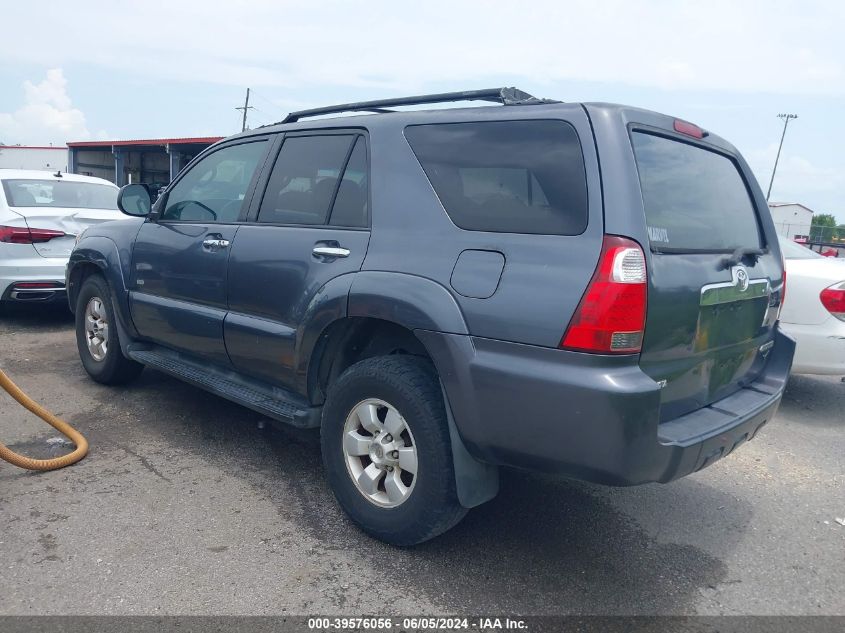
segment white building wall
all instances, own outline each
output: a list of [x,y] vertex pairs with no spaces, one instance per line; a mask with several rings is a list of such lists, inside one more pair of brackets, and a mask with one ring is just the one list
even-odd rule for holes
[[813,217],[813,211],[798,204],[779,204],[770,206],[771,215],[778,234],[791,239],[801,236],[805,236],[809,235]]
[[35,147],[0,146],[0,168],[27,169],[50,171],[67,171],[68,151],[66,147],[45,148]]

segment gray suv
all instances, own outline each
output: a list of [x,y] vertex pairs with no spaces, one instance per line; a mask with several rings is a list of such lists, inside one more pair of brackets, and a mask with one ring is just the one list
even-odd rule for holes
[[[786,284],[780,250],[765,200],[745,161],[728,142],[690,123],[653,112],[618,105],[560,103],[507,88],[357,103],[293,113],[280,123],[227,138],[200,154],[152,204],[145,186],[123,187],[119,205],[132,218],[89,228],[79,240],[67,268],[67,286],[82,364],[94,380],[108,384],[127,382],[147,365],[298,428],[319,428],[326,475],[340,505],[363,531],[400,546],[423,542],[454,526],[469,509],[496,496],[500,465],[538,470],[611,485],[667,482],[710,465],[755,435],[776,413],[791,364],[795,344],[777,326]],[[393,111],[397,106],[469,100],[496,102],[485,107]],[[352,111],[368,115],[313,118]]]

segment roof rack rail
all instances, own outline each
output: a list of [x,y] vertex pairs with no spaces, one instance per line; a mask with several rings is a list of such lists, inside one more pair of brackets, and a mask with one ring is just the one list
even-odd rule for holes
[[298,121],[302,118],[335,113],[366,111],[381,113],[390,112],[387,108],[399,106],[454,102],[478,100],[499,103],[506,105],[527,105],[559,102],[554,100],[537,98],[523,91],[513,87],[496,88],[422,95],[342,104],[298,111],[290,113],[281,123],[290,123]]

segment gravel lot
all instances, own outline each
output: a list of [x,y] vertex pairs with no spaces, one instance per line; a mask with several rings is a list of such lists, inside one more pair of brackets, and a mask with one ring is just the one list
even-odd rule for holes
[[[453,532],[414,549],[398,550],[364,537],[343,515],[324,482],[316,434],[257,427],[261,416],[148,369],[137,382],[127,388],[106,388],[89,381],[78,361],[70,315],[60,310],[19,310],[0,318],[0,365],[31,396],[76,426],[91,441],[91,454],[77,466],[47,474],[27,473],[0,462],[0,614],[505,614],[845,614],[845,528],[834,521],[845,516],[845,385],[837,378],[793,377],[778,416],[755,440],[715,466],[673,484],[614,489],[523,473],[504,472],[500,497],[473,511]],[[57,434],[4,395],[0,399],[0,441],[42,458],[56,449],[45,441]]]

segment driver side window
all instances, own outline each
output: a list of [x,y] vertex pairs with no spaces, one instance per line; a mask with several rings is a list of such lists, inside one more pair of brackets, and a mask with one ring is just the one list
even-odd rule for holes
[[161,216],[161,220],[174,220],[204,222],[234,222],[238,220],[247,190],[257,168],[266,151],[266,139],[227,147],[214,152],[204,158],[190,169],[167,194],[166,207]]

